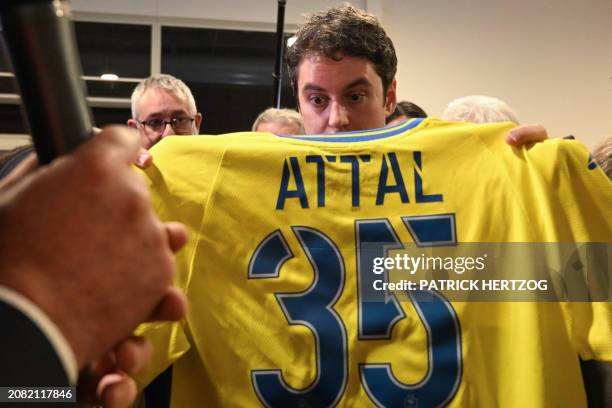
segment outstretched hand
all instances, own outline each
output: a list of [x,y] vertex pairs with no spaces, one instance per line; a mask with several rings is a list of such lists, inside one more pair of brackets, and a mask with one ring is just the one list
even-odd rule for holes
[[506,135],[505,139],[507,143],[513,146],[518,147],[522,146],[529,143],[536,142],[540,142],[548,139],[548,135],[546,129],[542,125],[536,124],[531,124],[529,125],[521,125],[510,130]]

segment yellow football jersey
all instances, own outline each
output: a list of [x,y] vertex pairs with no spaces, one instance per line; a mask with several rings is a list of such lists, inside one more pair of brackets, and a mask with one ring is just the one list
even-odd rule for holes
[[423,247],[471,242],[612,242],[612,186],[578,141],[553,140],[520,149],[510,148],[502,139],[510,124],[472,125],[420,119],[381,129],[332,135],[282,136],[265,133],[241,133],[219,136],[169,137],[153,149],[154,165],[145,172],[151,184],[154,205],[162,219],[180,221],[188,225],[191,240],[178,256],[177,284],[184,288],[191,304],[186,320],[179,324],[148,324],[139,329],[155,343],[153,363],[139,380],[142,386],[173,363],[172,407],[369,407],[416,407],[451,406],[500,407],[586,406],[586,399],[578,358],[612,361],[612,319],[610,303],[506,302],[453,302],[433,291],[425,301],[416,294],[409,299],[384,298],[377,302],[362,298],[362,287],[371,283],[371,271],[364,270],[361,242],[417,243]]

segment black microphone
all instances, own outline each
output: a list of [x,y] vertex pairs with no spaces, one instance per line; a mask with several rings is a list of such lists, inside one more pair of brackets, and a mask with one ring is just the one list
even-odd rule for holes
[[276,50],[275,65],[273,75],[273,106],[280,109],[281,99],[281,94],[282,90],[281,86],[282,78],[282,67],[285,44],[284,33],[284,23],[286,0],[278,0],[277,15]]
[[92,135],[93,125],[91,112],[87,104],[85,84],[81,78],[82,72],[68,3],[60,0],[1,0],[0,5],[0,16],[1,28],[12,63],[36,150],[41,164],[47,164],[59,155],[64,154],[72,150]]

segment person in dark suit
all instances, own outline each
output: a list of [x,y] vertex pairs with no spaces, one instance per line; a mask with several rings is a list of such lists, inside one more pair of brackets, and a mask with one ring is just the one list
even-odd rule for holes
[[152,346],[143,339],[130,336],[133,330],[141,322],[149,320],[179,320],[187,310],[184,295],[171,285],[174,269],[174,253],[184,245],[186,238],[184,227],[176,223],[163,223],[153,214],[147,188],[140,176],[131,169],[139,153],[139,139],[134,133],[115,126],[100,133],[70,154],[57,159],[48,166],[38,167],[32,155],[0,182],[0,322],[3,334],[0,338],[0,386],[58,386],[79,385],[79,401],[114,406],[128,406],[135,397],[135,387],[129,375],[139,370],[149,358]]
[[6,386],[68,386],[71,382],[69,378],[71,367],[64,366],[64,361],[69,361],[69,356],[61,357],[66,350],[61,338],[57,339],[57,334],[53,327],[49,325],[48,318],[17,293],[13,293],[5,288],[0,288],[0,320],[4,323],[3,327],[9,327],[9,335],[3,336],[0,349],[0,360],[3,368],[0,372],[0,383]]

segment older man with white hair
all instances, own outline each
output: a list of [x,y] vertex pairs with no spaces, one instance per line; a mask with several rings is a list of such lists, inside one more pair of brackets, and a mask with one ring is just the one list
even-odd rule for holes
[[450,102],[442,114],[442,118],[446,120],[454,121],[478,123],[513,122],[519,125],[519,121],[516,114],[510,106],[502,100],[494,97],[482,95],[470,95],[453,100]]
[[131,99],[132,118],[127,121],[128,126],[137,129],[142,139],[143,146],[148,149],[158,142],[164,137],[170,135],[191,135],[198,134],[202,120],[202,115],[197,110],[194,98],[191,91],[183,81],[167,74],[157,74],[149,77],[140,82],[133,91]]

